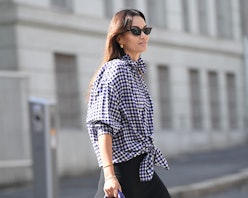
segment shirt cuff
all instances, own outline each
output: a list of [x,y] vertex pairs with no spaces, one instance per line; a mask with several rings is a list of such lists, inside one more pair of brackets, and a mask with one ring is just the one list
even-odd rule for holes
[[113,136],[113,131],[112,127],[109,126],[109,125],[102,123],[97,123],[95,126],[98,136],[105,134],[109,134],[109,135]]

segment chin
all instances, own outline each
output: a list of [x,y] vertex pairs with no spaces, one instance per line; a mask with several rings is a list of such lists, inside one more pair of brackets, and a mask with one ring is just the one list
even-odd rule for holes
[[143,49],[139,51],[142,52],[143,52],[147,50],[147,48],[143,48]]

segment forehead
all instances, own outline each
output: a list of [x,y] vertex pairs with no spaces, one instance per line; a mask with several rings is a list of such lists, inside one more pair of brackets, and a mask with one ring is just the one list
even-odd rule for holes
[[132,26],[136,26],[142,28],[146,25],[146,23],[142,17],[140,16],[134,16],[132,22]]

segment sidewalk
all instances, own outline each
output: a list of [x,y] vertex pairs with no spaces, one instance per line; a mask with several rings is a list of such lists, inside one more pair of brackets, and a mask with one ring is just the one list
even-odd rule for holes
[[[168,188],[173,198],[195,198],[204,197],[208,198],[221,197],[223,195],[215,195],[215,193],[220,191],[224,196],[226,198],[243,198],[247,197],[248,191],[244,190],[248,188],[248,145],[212,152],[208,152],[185,155],[174,159],[169,159],[170,169],[169,171],[159,168],[155,169]],[[98,172],[96,172],[81,177],[73,178],[65,178],[60,180],[59,193],[59,198],[92,198],[97,188]],[[34,198],[32,195],[32,186],[26,186],[26,187],[6,189],[0,189],[0,198]],[[245,186],[240,194],[238,191],[241,186]]]

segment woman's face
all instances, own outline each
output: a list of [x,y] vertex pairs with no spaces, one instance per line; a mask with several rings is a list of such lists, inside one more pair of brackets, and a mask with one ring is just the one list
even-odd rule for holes
[[[123,45],[124,52],[130,56],[132,60],[138,60],[139,57],[141,52],[144,52],[147,48],[148,41],[149,39],[149,35],[146,35],[142,30],[140,35],[135,35],[130,31],[128,31],[123,34],[119,36],[118,41],[120,45]],[[134,16],[133,19],[131,28],[132,27],[137,27],[141,29],[141,30],[146,27],[146,23],[142,17],[138,16]]]

